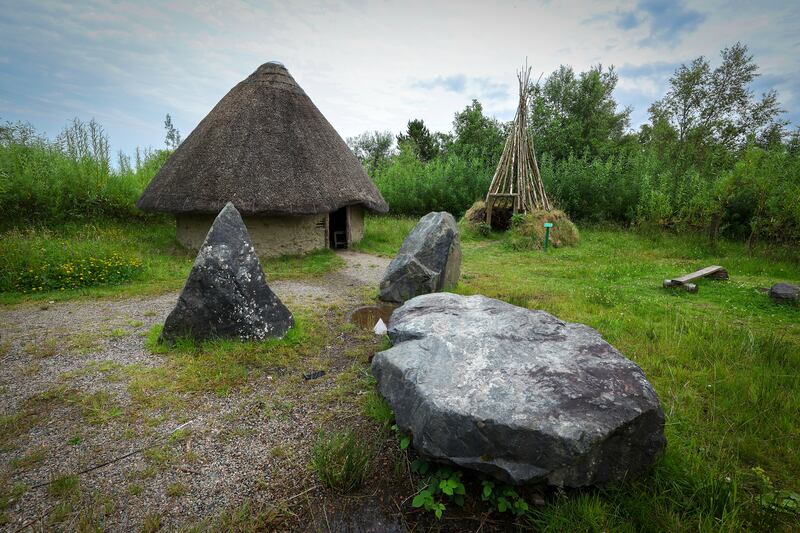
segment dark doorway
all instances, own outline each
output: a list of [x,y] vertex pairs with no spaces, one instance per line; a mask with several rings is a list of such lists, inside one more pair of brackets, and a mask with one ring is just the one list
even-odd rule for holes
[[343,207],[329,214],[329,245],[331,249],[348,248],[347,227],[347,207]]

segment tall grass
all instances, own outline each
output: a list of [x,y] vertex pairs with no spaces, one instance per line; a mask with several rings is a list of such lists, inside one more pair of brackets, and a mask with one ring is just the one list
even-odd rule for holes
[[136,200],[169,155],[167,151],[137,150],[133,161],[122,153],[118,154],[117,169],[112,166],[108,137],[103,128],[94,120],[87,123],[75,119],[52,141],[34,130],[30,124],[10,123],[0,126],[0,209],[3,213],[3,226],[95,219],[99,217],[125,219],[144,216],[135,207]]
[[358,488],[363,482],[367,475],[370,463],[370,451],[352,430],[341,430],[329,434],[324,432],[320,433],[312,450],[311,465],[313,469],[324,484],[335,491],[342,493],[346,493]]

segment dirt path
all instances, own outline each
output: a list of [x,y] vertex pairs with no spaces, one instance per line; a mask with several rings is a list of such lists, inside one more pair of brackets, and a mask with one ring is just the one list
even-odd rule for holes
[[380,281],[391,259],[351,251],[341,251],[337,254],[347,262],[343,268],[319,278],[304,281],[280,280],[270,284],[278,296],[288,302],[293,301],[301,305],[309,305],[321,300],[343,304],[359,302],[366,296],[376,296]]
[[[96,360],[117,361],[126,364],[148,364],[152,359],[144,347],[143,337],[154,325],[163,323],[177,301],[178,291],[140,298],[70,301],[47,304],[24,304],[7,309],[0,308],[0,354],[7,352],[0,370],[0,383],[3,393],[0,403],[0,411],[5,412],[16,406],[17,402],[49,387],[59,375],[85,365],[84,358],[67,360],[51,357],[57,351],[96,353]],[[338,306],[347,307],[355,306],[374,296],[390,259],[352,251],[339,251],[338,255],[345,260],[345,267],[317,278],[297,280],[279,280],[269,283],[272,289],[290,309]]]
[[[169,368],[169,354],[152,354],[145,346],[145,337],[154,324],[162,323],[177,299],[177,292],[150,297],[30,304],[0,309],[0,472],[0,529],[12,531],[34,519],[37,528],[73,530],[88,522],[112,530],[140,530],[149,523],[171,528],[211,517],[251,499],[278,502],[315,484],[307,468],[309,450],[322,421],[338,418],[349,400],[346,387],[354,372],[363,372],[366,352],[378,346],[375,340],[343,327],[346,311],[373,298],[389,259],[349,251],[340,253],[346,264],[341,270],[311,280],[280,280],[269,284],[288,307],[317,315],[315,335],[321,338],[317,351],[292,366],[257,372],[244,388],[228,395],[216,391],[180,393],[165,404],[143,402],[133,384],[137,376],[170,376],[148,371]],[[102,468],[79,476],[76,487],[66,476],[154,443],[158,445]],[[305,381],[302,372],[320,368],[328,373],[320,380]],[[179,438],[168,438],[172,430],[187,423]],[[39,483],[57,480],[54,485],[32,488]]]

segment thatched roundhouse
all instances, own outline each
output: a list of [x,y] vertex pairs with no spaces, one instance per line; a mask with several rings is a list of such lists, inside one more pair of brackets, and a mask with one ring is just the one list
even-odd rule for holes
[[255,247],[261,256],[303,253],[326,247],[345,247],[363,237],[365,210],[383,213],[388,211],[388,206],[350,149],[281,63],[270,62],[263,65],[228,92],[168,159],[138,200],[137,207],[143,210],[170,213],[176,215],[177,239],[186,247],[196,249],[201,245],[215,217],[229,200],[243,216]]

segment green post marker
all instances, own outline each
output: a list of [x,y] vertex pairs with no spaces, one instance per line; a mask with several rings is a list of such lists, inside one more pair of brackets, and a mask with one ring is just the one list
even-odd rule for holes
[[546,231],[544,243],[544,249],[545,253],[548,249],[549,239],[550,228],[552,228],[553,224],[549,222],[543,223],[546,230]]

